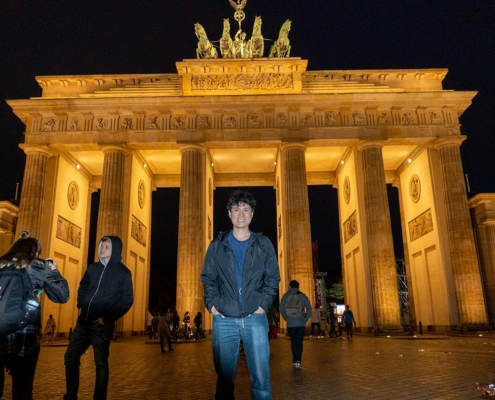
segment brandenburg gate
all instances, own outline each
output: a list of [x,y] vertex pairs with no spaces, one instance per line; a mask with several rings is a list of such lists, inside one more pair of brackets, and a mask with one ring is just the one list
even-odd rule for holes
[[187,59],[176,63],[177,73],[117,75],[43,76],[35,77],[42,89],[41,97],[7,101],[26,127],[24,142],[20,145],[27,157],[17,227],[17,231],[28,230],[43,243],[44,255],[54,256],[71,287],[71,299],[68,305],[45,304],[43,313],[56,315],[60,332],[68,332],[77,319],[76,290],[86,266],[92,193],[101,189],[96,239],[108,234],[122,237],[124,248],[123,261],[132,271],[136,303],[121,323],[120,329],[125,332],[145,331],[148,297],[152,203],[152,191],[158,188],[180,187],[177,277],[177,310],[204,311],[203,294],[199,277],[208,243],[215,235],[213,224],[213,192],[216,187],[268,186],[276,190],[279,265],[281,273],[280,294],[284,293],[291,279],[299,280],[303,293],[313,295],[312,261],[308,185],[331,185],[338,189],[340,238],[345,294],[361,329],[402,330],[391,225],[386,185],[391,184],[398,188],[411,311],[417,320],[438,330],[489,323],[461,163],[460,147],[465,138],[460,131],[459,116],[467,109],[476,93],[444,90],[442,85],[447,69],[367,70],[307,70],[308,61],[272,50],[268,58],[243,53],[222,58],[206,55],[202,27],[197,23],[198,59]]

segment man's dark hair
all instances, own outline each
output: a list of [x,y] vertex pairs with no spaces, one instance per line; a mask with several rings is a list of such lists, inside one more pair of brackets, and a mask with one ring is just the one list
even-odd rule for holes
[[243,203],[250,206],[254,211],[254,209],[256,204],[256,200],[254,198],[249,192],[241,190],[236,190],[230,194],[226,208],[230,211],[231,210],[233,206],[237,206],[239,203]]
[[299,282],[295,280],[292,280],[289,285],[290,285],[291,288],[299,288]]

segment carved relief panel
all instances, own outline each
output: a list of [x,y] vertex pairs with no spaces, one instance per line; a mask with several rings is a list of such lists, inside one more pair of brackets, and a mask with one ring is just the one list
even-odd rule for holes
[[186,116],[184,115],[173,115],[171,118],[171,129],[186,129]]
[[300,122],[301,126],[306,127],[313,127],[315,123],[314,122],[314,114],[310,113],[302,113],[300,116]]
[[358,232],[357,214],[355,210],[350,216],[344,223],[343,225],[344,233],[344,240],[346,244],[352,237],[354,237]]
[[256,114],[249,114],[248,119],[249,128],[263,128],[263,122],[262,115]]
[[289,122],[288,114],[284,112],[277,112],[275,118],[275,123],[277,127],[283,127],[288,126]]
[[410,111],[406,110],[401,112],[401,124],[406,126],[411,125],[417,125],[417,116],[415,111]]
[[41,130],[43,132],[53,132],[58,131],[58,121],[56,118],[52,117],[47,117],[49,118],[44,118],[42,119]]
[[429,209],[418,216],[408,223],[410,238],[411,242],[425,235],[433,230],[433,222],[431,213],[431,209]]
[[223,128],[226,129],[234,129],[238,127],[238,118],[237,116],[229,115],[224,115],[223,120]]
[[340,121],[340,117],[339,112],[330,112],[325,114],[325,125],[328,126],[339,126],[341,125]]
[[377,115],[378,115],[377,120],[377,125],[382,125],[380,126],[388,125],[392,125],[392,116],[390,111],[379,111]]

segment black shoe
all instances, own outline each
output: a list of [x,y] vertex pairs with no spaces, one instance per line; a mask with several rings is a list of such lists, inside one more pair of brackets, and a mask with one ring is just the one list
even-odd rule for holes
[[162,349],[161,352],[164,353],[166,351]]
[[175,351],[174,350],[173,348],[169,348],[169,352],[171,351]]

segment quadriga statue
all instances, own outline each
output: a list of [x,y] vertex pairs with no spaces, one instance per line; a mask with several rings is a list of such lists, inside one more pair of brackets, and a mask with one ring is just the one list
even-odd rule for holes
[[287,20],[282,26],[280,30],[279,37],[273,44],[271,47],[269,57],[281,58],[290,56],[290,51],[291,47],[289,43],[288,35],[291,28],[291,21]]

